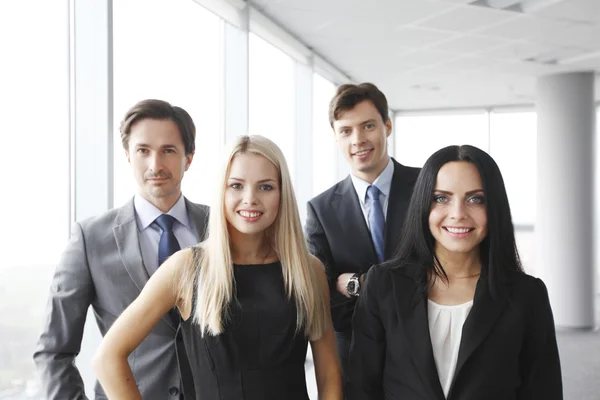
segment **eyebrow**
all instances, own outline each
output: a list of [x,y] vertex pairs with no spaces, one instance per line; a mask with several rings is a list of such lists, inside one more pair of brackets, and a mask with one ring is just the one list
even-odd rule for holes
[[[483,189],[477,189],[473,190],[465,192],[466,195],[469,195],[481,192],[484,192]],[[450,194],[448,195],[454,194],[450,191],[442,190],[437,190],[437,189],[433,192],[445,194]]]
[[[276,182],[274,179],[266,178],[268,179],[264,179],[257,181],[257,183]],[[227,179],[232,180],[233,180],[241,182],[245,182],[245,180],[241,178],[234,177],[230,177]]]
[[[142,143],[138,143],[134,146],[137,148],[151,148],[152,146],[148,145],[150,144]],[[171,144],[168,144],[160,146],[160,148],[165,149],[177,149],[177,147],[175,145]]]

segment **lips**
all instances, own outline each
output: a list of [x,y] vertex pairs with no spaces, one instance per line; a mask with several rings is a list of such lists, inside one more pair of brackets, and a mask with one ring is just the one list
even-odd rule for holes
[[241,210],[237,213],[241,216],[245,218],[256,218],[262,215],[263,213],[259,211],[253,211]]
[[460,227],[444,227],[444,229],[451,233],[456,234],[464,234],[470,232],[474,230],[474,228]]
[[362,156],[366,155],[372,151],[374,149],[367,149],[363,150],[357,151],[352,154],[354,156]]

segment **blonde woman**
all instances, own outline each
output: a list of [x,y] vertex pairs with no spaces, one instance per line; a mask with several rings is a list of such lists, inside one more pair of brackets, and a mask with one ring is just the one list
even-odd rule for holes
[[94,367],[100,383],[110,399],[141,399],[135,380],[128,363],[126,358],[170,309],[177,307],[182,319],[181,330],[190,362],[197,400],[266,400],[271,399],[308,400],[304,366],[308,342],[312,348],[319,399],[342,399],[340,371],[331,323],[327,284],[322,264],[308,253],[302,232],[289,172],[281,150],[271,141],[261,136],[244,136],[237,139],[223,164],[211,210],[208,239],[195,247],[177,252],[165,262],[151,278],[138,297],[122,314],[107,333],[94,359]]

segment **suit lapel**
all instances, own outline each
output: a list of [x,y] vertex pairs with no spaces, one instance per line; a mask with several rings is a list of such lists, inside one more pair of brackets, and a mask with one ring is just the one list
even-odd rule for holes
[[357,254],[365,255],[370,260],[370,264],[377,264],[377,259],[375,249],[360,205],[358,197],[352,183],[350,175],[341,184],[332,203],[332,210],[337,210],[336,214],[342,233],[348,236],[348,249]]
[[401,236],[402,227],[407,209],[409,204],[412,193],[412,182],[407,181],[407,174],[403,172],[404,167],[392,159],[394,164],[394,171],[390,188],[390,196],[388,201],[388,205],[386,218],[385,241],[385,258],[390,259],[395,255]]
[[[482,343],[492,330],[496,322],[503,312],[506,306],[508,298],[508,287],[503,283],[498,284],[498,292],[496,298],[492,298],[491,294],[489,290],[486,276],[482,274],[477,284],[472,308],[463,326],[461,342],[455,371],[453,381],[454,382],[465,364],[474,352]],[[449,398],[452,393],[453,383],[449,392]]]
[[441,400],[445,398],[436,367],[431,343],[427,311],[425,271],[417,267],[410,266],[402,269],[397,269],[393,275],[392,285],[401,329],[407,342],[407,347],[426,387],[430,390],[431,398]]
[[143,262],[136,219],[135,215],[133,199],[118,212],[116,219],[116,224],[113,229],[114,235],[121,259],[125,268],[140,292],[149,279],[149,274]]
[[[150,277],[142,257],[137,224],[133,200],[132,198],[119,212],[115,220],[115,224],[113,231],[119,253],[124,266],[137,288],[141,291],[148,281]],[[162,319],[174,330],[178,329],[168,313]]]

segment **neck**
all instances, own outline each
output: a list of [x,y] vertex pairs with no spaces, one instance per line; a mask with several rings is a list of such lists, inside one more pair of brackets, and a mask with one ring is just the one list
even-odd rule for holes
[[177,202],[181,196],[181,192],[171,195],[163,197],[153,197],[149,198],[140,192],[139,195],[145,199],[157,208],[164,213],[168,212]]
[[389,156],[384,159],[381,164],[368,171],[353,171],[353,174],[357,177],[371,184],[378,178],[388,165],[389,161]]
[[481,262],[479,248],[473,249],[471,252],[465,253],[450,252],[445,249],[436,248],[436,256],[443,268],[449,278],[462,278],[476,276],[481,273]]
[[233,261],[234,263],[243,265],[256,264],[263,264],[267,258],[272,255],[273,250],[264,232],[250,235],[241,233],[230,227],[230,243]]

